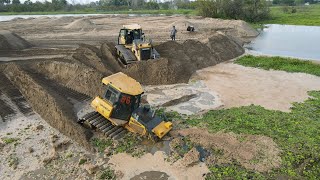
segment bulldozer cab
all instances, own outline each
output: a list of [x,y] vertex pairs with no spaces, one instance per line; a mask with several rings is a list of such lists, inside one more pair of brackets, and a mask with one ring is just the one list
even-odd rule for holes
[[118,44],[125,45],[130,45],[134,42],[133,41],[138,39],[138,40],[142,39],[143,32],[142,31],[141,26],[137,24],[132,24],[134,25],[124,25],[122,29],[120,30],[118,38]]
[[112,106],[112,110],[109,118],[113,118],[128,121],[130,118],[133,111],[139,107],[140,102],[143,91],[141,86],[138,82],[133,79],[122,73],[118,73],[105,78],[104,78],[102,82],[106,85],[106,90],[103,98]]
[[139,107],[141,95],[137,95],[135,96],[127,94],[121,92],[111,85],[109,83],[106,88],[106,93],[105,91],[104,99],[108,101],[112,106],[111,118],[113,118],[123,120],[129,120],[133,111],[137,108]]

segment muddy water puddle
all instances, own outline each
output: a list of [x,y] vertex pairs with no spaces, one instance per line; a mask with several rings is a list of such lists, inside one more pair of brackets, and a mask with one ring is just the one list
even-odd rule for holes
[[160,86],[147,86],[144,88],[146,91],[146,98],[149,103],[152,107],[166,107],[166,110],[171,111],[175,111],[182,114],[189,115],[196,114],[205,111],[218,108],[222,106],[222,103],[217,93],[209,89],[205,86],[203,82],[199,81],[195,81],[188,84],[158,85]]
[[146,152],[153,154],[154,154],[158,151],[161,151],[168,155],[170,155],[171,151],[170,146],[170,141],[168,140],[157,142],[156,143],[148,139],[146,139],[141,142],[141,145],[145,148]]
[[299,58],[305,59],[316,60],[320,61],[320,48],[319,44],[320,38],[320,26],[306,26],[284,25],[270,24],[263,29],[260,34],[256,39],[246,46],[249,53],[261,55],[266,55],[281,56]]

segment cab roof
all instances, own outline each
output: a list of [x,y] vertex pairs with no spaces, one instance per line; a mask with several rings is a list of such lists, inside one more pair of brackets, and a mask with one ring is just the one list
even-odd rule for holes
[[111,75],[102,79],[102,81],[105,85],[112,84],[112,86],[119,90],[120,92],[131,95],[138,95],[143,93],[143,90],[139,82],[138,82],[134,79],[121,72],[118,72],[118,73]]
[[141,26],[138,24],[130,24],[128,25],[123,25],[123,28],[126,29],[132,30],[135,29],[141,29]]

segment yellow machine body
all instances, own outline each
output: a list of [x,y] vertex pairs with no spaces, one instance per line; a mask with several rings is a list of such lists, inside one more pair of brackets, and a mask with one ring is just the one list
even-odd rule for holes
[[141,61],[144,60],[161,58],[158,52],[154,49],[152,44],[151,41],[145,41],[144,34],[140,25],[136,24],[132,24],[130,25],[124,25],[122,29],[120,30],[118,38],[118,45],[116,45],[117,54],[120,59],[121,63],[125,64],[126,65],[135,62]]
[[159,117],[155,116],[153,112],[148,109],[144,107],[140,107],[140,100],[143,90],[139,82],[128,76],[120,72],[104,78],[103,78],[102,82],[107,87],[106,93],[104,97],[97,96],[91,103],[91,105],[94,109],[97,112],[116,126],[122,126],[128,130],[132,132],[137,133],[142,135],[146,135],[150,134],[155,136],[161,139],[164,136],[172,129],[172,123],[163,121]]

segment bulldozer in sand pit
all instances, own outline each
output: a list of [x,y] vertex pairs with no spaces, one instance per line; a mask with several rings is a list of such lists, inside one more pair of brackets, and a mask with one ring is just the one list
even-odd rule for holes
[[130,25],[123,25],[123,28],[119,30],[118,42],[116,46],[115,46],[118,58],[117,59],[120,63],[121,65],[126,66],[126,65],[145,60],[153,59],[157,59],[160,58],[160,54],[156,51],[152,44],[151,40],[147,41],[146,40],[144,36],[144,34],[140,25],[136,24],[132,24]]
[[158,140],[164,137],[172,128],[172,123],[164,120],[166,119],[165,115],[160,117],[155,115],[155,111],[150,108],[150,106],[141,106],[141,96],[144,92],[139,82],[121,72],[102,78],[102,82],[105,87],[105,93],[103,97],[97,96],[91,103],[91,107],[81,111],[78,114],[78,122],[94,129],[98,129],[108,137],[115,139],[119,139],[128,131],[139,134],[144,136],[148,136],[154,140]]

